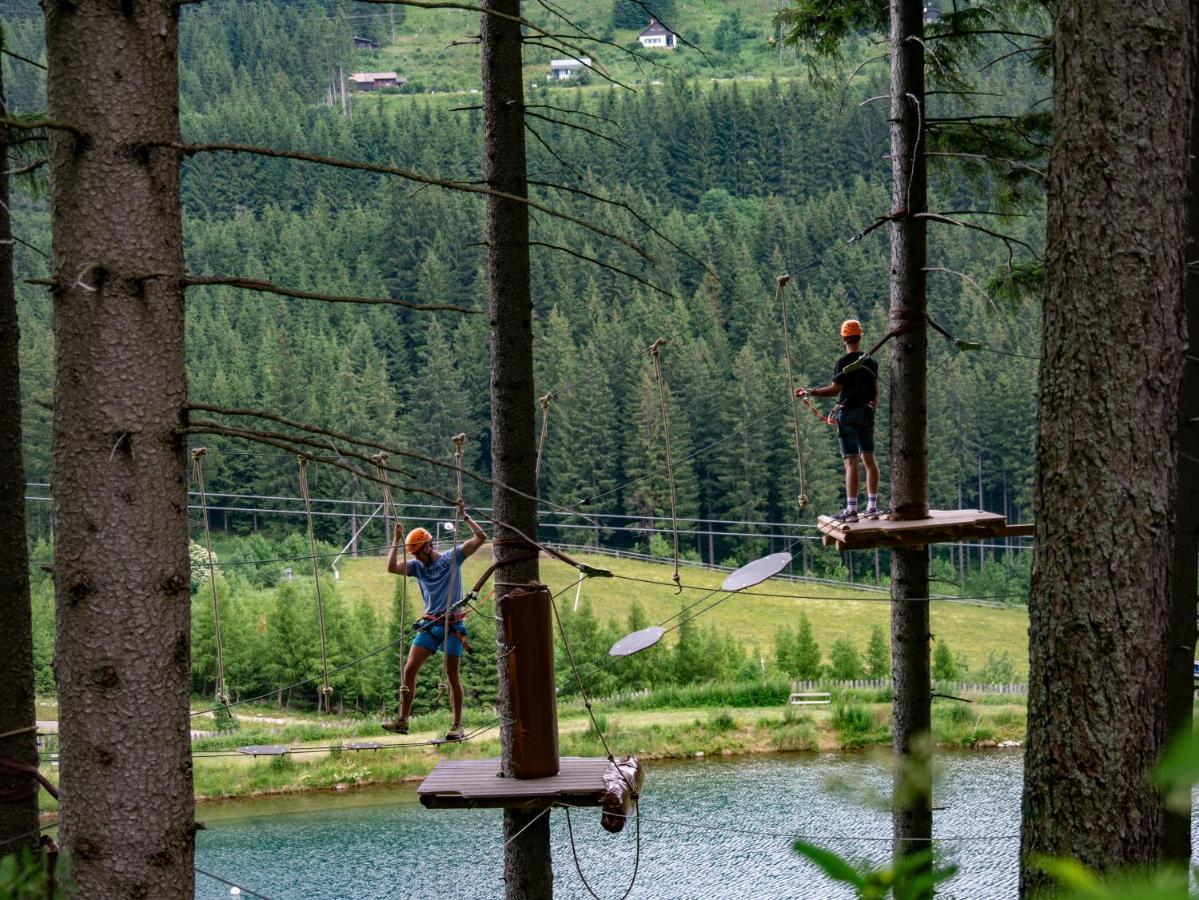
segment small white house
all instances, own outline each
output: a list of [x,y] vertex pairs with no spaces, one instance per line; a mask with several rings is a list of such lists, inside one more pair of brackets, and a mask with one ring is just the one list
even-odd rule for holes
[[677,41],[677,35],[668,28],[660,23],[656,19],[651,19],[649,26],[637,37],[643,47],[653,49],[675,49]]
[[555,59],[550,61],[550,74],[546,77],[550,80],[566,80],[584,68],[591,68],[592,62],[590,57]]
[[934,24],[939,22],[941,17],[938,9],[935,5],[930,4],[923,6],[923,20],[925,24]]

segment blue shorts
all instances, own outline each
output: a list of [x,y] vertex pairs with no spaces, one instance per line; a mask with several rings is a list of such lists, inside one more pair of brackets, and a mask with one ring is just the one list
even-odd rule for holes
[[874,410],[869,407],[858,407],[854,408],[842,408],[838,413],[838,441],[842,458],[849,458],[864,453],[874,453]]
[[459,635],[466,636],[467,632],[463,622],[457,621],[450,624],[450,634],[448,644],[445,639],[445,626],[442,622],[425,626],[418,631],[412,642],[414,646],[421,647],[435,653],[439,650],[444,649],[448,656],[461,657],[463,653],[463,644]]

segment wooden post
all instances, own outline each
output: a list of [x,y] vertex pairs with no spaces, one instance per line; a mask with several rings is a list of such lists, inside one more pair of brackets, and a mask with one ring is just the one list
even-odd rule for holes
[[[912,327],[892,340],[890,371],[890,441],[893,503],[898,519],[918,519],[928,515],[927,435],[927,332],[921,325],[926,314],[926,222],[915,215],[927,212],[926,173],[921,124],[926,116],[924,82],[923,5],[920,0],[890,0],[890,105],[892,168],[890,327]],[[928,553],[925,547],[892,551],[893,749],[896,758],[893,797],[893,852],[897,857],[927,849],[932,829],[931,788],[931,694],[928,603],[918,599],[928,597]]]
[[[523,491],[527,497],[496,488],[493,492],[496,554],[500,562],[495,574],[498,635],[507,634],[504,617],[524,612],[504,602],[514,586],[534,581],[538,575],[537,560],[504,564],[504,558],[528,554],[520,533],[536,537],[538,523],[536,497],[536,436],[528,210],[523,203],[491,197],[487,201],[486,233],[489,292],[491,366],[492,459],[495,480]],[[514,196],[527,197],[527,169],[524,125],[521,29],[513,17],[520,16],[520,0],[485,0],[481,21],[481,41],[485,153],[484,176],[487,186]],[[552,864],[548,815],[507,808],[504,814],[504,864],[506,897],[510,900],[540,900],[552,898]],[[526,761],[517,757],[517,729],[526,725],[513,720],[513,686],[509,680],[507,655],[514,649],[497,640],[499,659],[499,714],[501,718],[501,769],[509,777]],[[546,673],[520,671],[516,676],[534,681]],[[532,657],[520,653],[513,663],[520,668]],[[541,734],[533,743],[544,743],[550,736]]]

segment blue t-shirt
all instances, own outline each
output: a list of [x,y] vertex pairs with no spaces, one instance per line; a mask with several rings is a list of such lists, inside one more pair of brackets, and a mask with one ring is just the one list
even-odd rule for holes
[[462,574],[461,570],[463,561],[462,544],[456,546],[450,551],[442,554],[427,566],[414,558],[408,562],[408,574],[416,578],[421,590],[428,615],[440,615],[445,613],[447,606],[455,604],[462,600],[463,596]]

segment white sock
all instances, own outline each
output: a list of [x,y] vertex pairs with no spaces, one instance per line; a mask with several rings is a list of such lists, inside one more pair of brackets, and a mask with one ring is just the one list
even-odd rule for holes
[[868,507],[873,508],[877,508],[878,494],[877,493],[873,494],[868,494]]
[[858,500],[856,496],[852,498],[847,498],[847,508],[851,510],[856,510],[858,504]]

